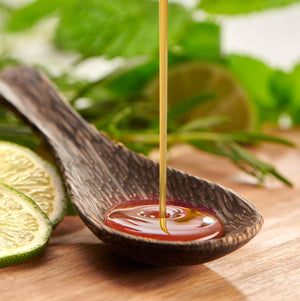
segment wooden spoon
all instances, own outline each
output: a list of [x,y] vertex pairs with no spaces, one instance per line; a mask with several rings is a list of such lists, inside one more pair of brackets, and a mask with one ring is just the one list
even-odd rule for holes
[[159,265],[186,265],[203,263],[225,255],[242,246],[255,236],[261,228],[263,221],[262,217],[251,203],[229,190],[218,185],[171,168],[168,169],[168,200],[183,200],[194,205],[200,205],[210,208],[215,211],[225,224],[225,232],[223,237],[206,241],[172,242],[149,239],[131,235],[113,229],[103,224],[106,211],[114,205],[125,200],[129,201],[139,197],[158,196],[159,192],[158,181],[159,165],[143,156],[129,150],[120,144],[113,143],[105,134],[98,131],[75,112],[59,93],[56,88],[45,75],[29,67],[15,67],[6,70],[0,74],[0,100],[12,108],[42,134],[46,141],[52,148],[64,178],[69,195],[78,214],[91,231],[114,250],[124,255],[143,262]]

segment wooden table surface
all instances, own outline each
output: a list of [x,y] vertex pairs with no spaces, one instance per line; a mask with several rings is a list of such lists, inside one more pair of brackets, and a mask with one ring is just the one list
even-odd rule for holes
[[179,146],[173,149],[171,165],[190,173],[222,184],[245,196],[255,204],[264,217],[265,222],[262,230],[250,243],[238,250],[218,260],[202,265],[183,267],[153,267],[132,261],[113,253],[92,234],[76,216],[66,217],[53,233],[48,246],[40,258],[19,266],[0,269],[0,300],[44,301],[69,300],[124,300],[128,301],[139,300],[203,300],[231,300],[275,301],[300,300],[300,157],[300,129],[281,133],[285,137],[299,144],[297,148],[289,148],[276,145],[262,145],[254,150],[261,157],[273,164],[294,182],[294,188],[289,188],[275,181],[268,183],[266,188],[254,186],[252,181],[226,160],[193,149],[187,146]]

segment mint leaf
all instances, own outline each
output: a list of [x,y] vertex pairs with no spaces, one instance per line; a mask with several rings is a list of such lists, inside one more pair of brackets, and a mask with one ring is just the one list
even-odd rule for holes
[[[293,88],[292,97],[291,106],[296,107],[300,107],[300,64],[299,64],[295,66],[293,71],[292,74],[293,84]],[[300,115],[299,118],[300,120]]]
[[22,31],[28,29],[34,25],[43,18],[61,9],[62,3],[70,0],[58,1],[60,0],[43,1],[45,0],[38,0],[27,5],[18,10],[16,10],[11,13],[9,22],[7,25],[7,29],[11,31]]
[[294,125],[300,125],[300,64],[299,64],[294,67],[294,69],[291,74],[292,80],[292,91],[291,100],[289,104],[289,109],[288,111],[292,119]]
[[116,97],[129,97],[133,95],[140,94],[141,90],[148,81],[158,73],[159,68],[159,64],[158,59],[153,59],[137,67],[136,67],[121,75],[107,84],[107,87],[113,92]]
[[[60,19],[55,36],[55,41],[56,45],[65,50],[79,52],[85,57],[105,55],[109,58],[118,56],[129,57],[143,55],[147,55],[154,53],[158,50],[158,2],[147,0],[116,0],[112,1],[102,0],[67,0],[61,1],[57,0],[49,1],[38,0],[12,13],[8,27],[9,29],[14,31],[23,30],[30,27],[43,18],[55,12]],[[171,3],[169,5],[169,42],[170,46],[177,44],[178,38],[185,26],[191,19],[191,12],[180,5]]]
[[182,39],[180,39],[179,44],[182,50],[182,55],[187,57],[191,57],[197,59],[211,60],[215,60],[220,58],[220,28],[217,24],[209,22],[194,23],[194,22],[187,27],[186,33]]
[[227,66],[240,81],[253,99],[259,107],[266,109],[272,108],[276,106],[276,101],[270,90],[270,82],[273,75],[274,70],[262,62],[252,58],[244,56],[234,55],[229,55],[226,60]]
[[[143,94],[142,90],[149,81],[153,78],[158,76],[159,68],[159,60],[158,55],[154,56],[148,61],[121,74],[117,77],[110,81],[105,85],[111,91],[115,97],[130,97]],[[169,67],[173,65],[187,60],[188,58],[176,55],[170,52],[168,56],[168,63]]]
[[7,67],[12,66],[18,65],[21,64],[20,62],[15,59],[8,57],[4,56],[6,55],[1,56],[0,54],[0,70],[1,70]]
[[258,109],[261,121],[266,122],[272,121],[277,123],[282,113],[289,114],[292,119],[294,125],[300,124],[300,65],[296,66],[294,70],[290,73],[279,70],[274,70],[262,62],[252,58],[235,55],[231,55],[225,60],[228,67],[237,77],[241,82],[255,103]]
[[250,13],[256,11],[261,11],[267,9],[280,7],[288,5],[294,3],[300,2],[299,0],[246,0],[248,1],[242,0],[202,0],[199,6],[203,9],[210,13],[215,14],[226,14],[230,15]]
[[[158,50],[158,3],[153,1],[143,0],[145,1],[133,0],[119,0],[109,1],[89,0],[81,1],[78,0],[69,2],[64,7],[56,34],[55,41],[58,46],[66,50],[75,51],[80,52],[84,57],[105,55],[109,58],[118,56],[129,57],[141,55],[148,55]],[[169,40],[171,45],[176,44],[177,38],[183,27],[190,17],[189,12],[180,5],[169,4]]]
[[276,106],[282,111],[283,111],[290,106],[289,105],[292,99],[293,89],[293,76],[291,73],[287,73],[279,70],[275,70],[270,80],[270,89],[273,96],[276,100]]
[[173,120],[171,119],[176,119],[185,115],[185,114],[190,112],[194,110],[200,105],[215,98],[217,94],[213,92],[209,92],[205,93],[204,91],[204,93],[192,96],[191,98],[185,99],[181,102],[173,106],[169,109],[168,115],[168,119]]

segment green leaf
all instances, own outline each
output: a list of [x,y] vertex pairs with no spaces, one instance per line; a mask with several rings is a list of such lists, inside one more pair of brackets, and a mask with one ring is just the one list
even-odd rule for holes
[[158,73],[158,59],[154,59],[130,70],[126,73],[122,74],[107,84],[107,87],[113,92],[116,97],[129,97],[133,95],[140,94],[141,90],[148,81]]
[[198,95],[196,95],[188,99],[186,99],[180,102],[169,109],[168,115],[168,119],[175,119],[179,118],[183,116],[187,113],[193,110],[200,105],[216,97],[216,93],[214,92],[208,92]]
[[269,85],[274,71],[268,66],[262,62],[252,58],[244,56],[234,55],[229,55],[226,61],[228,68],[233,72],[243,85],[252,98],[256,103],[260,107],[266,109],[272,108],[276,106],[276,101],[271,93]]
[[292,103],[297,105],[300,104],[300,64],[297,64],[294,68],[293,73],[292,71],[293,83],[293,88],[294,86],[293,93],[293,99]]
[[299,0],[229,0],[231,1],[225,0],[202,0],[200,3],[200,7],[210,13],[215,14],[226,14],[230,15],[250,13],[256,11],[261,11],[267,9],[280,7],[299,2]]
[[197,23],[193,22],[187,29],[185,34],[183,38],[179,42],[180,48],[181,46],[182,55],[193,58],[197,59],[212,60],[216,60],[220,58],[220,28],[216,23],[207,22]]
[[277,143],[292,147],[295,147],[295,145],[292,141],[276,136],[260,133],[247,132],[243,132],[233,131],[234,132],[224,133],[224,136],[233,140],[236,142],[243,143],[251,144],[255,142],[261,142],[263,141],[273,143]]
[[18,10],[12,11],[10,18],[7,28],[12,31],[22,31],[27,29],[31,27],[43,18],[53,13],[58,10],[61,10],[63,3],[71,0],[63,0],[65,1],[55,0],[48,1],[42,0],[38,0],[27,5]]
[[276,104],[280,111],[284,111],[289,105],[292,99],[293,89],[293,74],[284,72],[279,70],[276,70],[273,74],[270,80],[270,89],[273,96],[276,100]]
[[[153,1],[146,0],[142,1],[136,0],[116,0],[112,1],[102,0],[86,0],[84,1],[76,0],[67,3],[62,11],[61,20],[57,29],[55,41],[58,46],[65,50],[76,51],[86,57],[93,56],[105,55],[109,58],[118,56],[129,57],[141,55],[147,55],[158,50],[158,3]],[[178,36],[186,22],[190,17],[190,13],[180,5],[169,4],[169,40],[171,45],[176,42]]]
[[12,142],[26,146],[32,149],[34,149],[37,147],[39,140],[28,127],[16,125],[1,124],[0,122],[0,140],[3,140]]
[[[61,48],[68,51],[75,51],[80,53],[85,57],[105,55],[110,58],[118,56],[129,57],[143,55],[148,55],[154,53],[158,50],[158,2],[147,0],[116,0],[112,1],[102,0],[63,0],[65,1],[54,0],[50,1],[38,0],[12,13],[8,27],[9,29],[14,31],[23,30],[30,27],[43,18],[55,12],[60,19],[56,32],[55,39],[56,44]],[[169,3],[169,46],[176,45],[179,37],[185,26],[191,19],[191,12],[186,9],[181,5]]]
[[236,76],[241,82],[251,97],[258,108],[261,121],[265,122],[278,122],[278,120],[282,114],[289,114],[293,120],[293,124],[300,124],[300,65],[295,67],[294,71],[290,73],[279,70],[274,70],[262,62],[255,59],[243,56],[231,55],[225,60],[228,67]]
[[[128,69],[122,70],[118,70],[112,74],[108,75],[106,78],[102,79],[98,82],[92,83],[94,89],[98,89],[99,92],[104,90],[109,91],[110,95],[114,98],[123,98],[144,97],[142,91],[144,87],[149,81],[151,79],[158,75],[159,69],[159,61],[158,56],[155,56],[148,61]],[[169,66],[170,66],[183,61],[187,58],[180,57],[169,52],[168,61]]]
[[291,101],[289,105],[289,113],[292,118],[294,126],[295,125],[300,125],[300,64],[299,64],[295,66],[293,71],[291,75],[293,83],[292,88],[292,92]]
[[245,172],[255,177],[262,183],[267,176],[272,176],[276,178],[284,183],[289,186],[294,186],[288,179],[283,176],[271,165],[261,160],[257,157],[232,140],[224,140],[218,139],[218,142],[210,141],[189,141],[190,144],[198,148],[210,153],[225,157],[229,159],[239,168]]
[[12,66],[19,65],[20,63],[20,62],[12,58],[7,57],[4,55],[5,56],[0,56],[0,70],[1,70],[7,67]]
[[222,125],[230,121],[231,120],[227,117],[219,116],[213,116],[209,117],[194,119],[182,125],[179,130],[180,131],[184,132],[185,131],[206,130],[210,129],[214,127]]

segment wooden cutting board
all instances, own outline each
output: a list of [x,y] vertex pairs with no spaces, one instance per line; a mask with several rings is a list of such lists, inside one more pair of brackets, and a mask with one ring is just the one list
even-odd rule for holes
[[300,301],[300,135],[300,129],[279,133],[297,143],[297,148],[289,148],[272,144],[258,146],[254,150],[261,158],[274,164],[280,171],[294,182],[294,188],[289,188],[275,181],[267,183],[266,189],[253,184],[253,180],[246,176],[225,159],[203,153],[186,146],[178,146],[172,150],[173,158],[170,165],[174,167],[219,183],[233,189],[255,203],[265,220],[263,230],[250,243],[233,253],[215,261],[203,265],[184,267],[154,267],[135,262],[113,253],[90,232],[77,216],[67,216],[53,233],[48,246],[40,258],[23,265],[0,269],[0,300],[20,301],[93,300],[124,300],[128,301],[139,300],[147,301],[162,300],[205,300],[220,301],[224,300],[283,301]]

